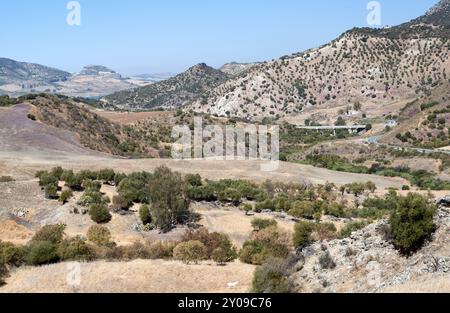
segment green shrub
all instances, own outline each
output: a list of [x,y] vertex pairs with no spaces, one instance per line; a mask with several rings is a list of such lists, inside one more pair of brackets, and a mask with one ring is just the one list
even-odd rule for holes
[[141,220],[144,225],[147,225],[152,223],[152,218],[150,210],[150,208],[148,205],[142,204],[139,211],[139,215]]
[[62,224],[57,224],[55,225],[46,225],[36,232],[31,241],[34,242],[49,242],[55,245],[57,245],[62,242],[63,238],[64,238],[66,225]]
[[199,241],[193,240],[195,241],[190,241],[181,243],[176,246],[173,252],[173,257],[177,260],[183,261],[184,263],[188,264],[192,262],[197,263],[202,260],[206,260],[208,256],[207,254],[207,250],[204,244]]
[[214,249],[211,256],[214,261],[219,264],[223,264],[234,261],[238,256],[236,248],[234,247],[232,243],[229,239],[224,239],[226,240],[223,240],[218,248]]
[[291,210],[289,210],[288,214],[292,216],[297,218],[314,219],[314,215],[318,210],[313,202],[305,201],[298,201],[294,202]]
[[112,199],[112,203],[111,207],[113,211],[116,211],[127,210],[131,207],[132,203],[131,203],[125,198],[120,195],[114,195]]
[[71,189],[67,189],[62,192],[59,198],[59,201],[63,204],[67,203],[70,198],[73,197],[73,191]]
[[44,189],[45,197],[52,200],[54,199],[58,199],[58,189],[57,185],[49,184],[50,185],[46,185]]
[[278,259],[270,259],[265,263],[261,266],[256,269],[254,275],[252,282],[252,292],[259,293],[290,293],[293,289],[293,285],[289,278],[289,272],[286,272],[286,268],[285,261]]
[[107,204],[109,199],[108,199],[100,192],[95,190],[89,189],[87,189],[80,198],[78,202],[78,204],[85,207],[89,207],[92,205],[106,205],[106,202]]
[[401,252],[405,254],[410,254],[421,248],[421,247],[425,240],[432,234],[435,229],[435,225],[433,221],[436,210],[435,206],[428,203],[426,198],[418,194],[411,193],[404,197],[400,197],[395,210],[392,211],[390,218],[390,231],[395,247]]
[[89,214],[92,220],[97,223],[100,224],[107,223],[110,221],[112,217],[109,211],[107,206],[104,204],[92,204],[89,210]]
[[253,240],[247,240],[244,244],[242,249],[240,250],[239,254],[239,258],[243,263],[252,264],[262,264],[267,257],[267,250],[262,242],[260,242]]
[[13,244],[8,242],[4,242],[0,241],[0,264],[3,264],[11,266],[15,266],[17,267],[21,265],[25,262],[25,259],[26,253],[23,247],[17,246]]
[[289,254],[290,239],[288,233],[275,226],[272,226],[257,232],[255,232],[251,235],[250,239],[245,242],[243,247],[240,252],[240,260],[245,263],[260,265],[270,258],[286,258]]
[[8,276],[8,269],[6,265],[0,263],[0,287],[4,285],[5,284],[5,280]]
[[248,215],[250,211],[251,212],[253,210],[253,206],[249,204],[245,204],[241,207],[241,211],[242,209],[245,213],[245,215]]
[[57,252],[57,245],[51,242],[47,241],[37,241],[31,243],[28,247],[27,259],[27,263],[31,265],[37,265],[35,266],[49,264],[57,262],[59,260]]
[[303,222],[303,221],[296,224],[294,230],[293,240],[294,244],[295,247],[300,249],[304,248],[310,244],[312,240],[311,239],[311,235],[314,230],[314,224],[310,222]]
[[191,174],[187,174],[185,178],[188,184],[193,187],[197,187],[202,186],[202,179],[200,175],[198,174],[195,175]]
[[61,242],[57,249],[57,254],[61,261],[88,261],[93,259],[93,252],[86,243],[80,236],[72,238],[66,239]]
[[87,237],[89,241],[99,246],[112,246],[113,244],[111,240],[112,238],[110,230],[106,227],[101,225],[94,225],[89,228],[87,232]]
[[277,226],[278,222],[274,219],[268,219],[256,218],[252,220],[251,224],[254,230],[257,231],[259,231],[268,228],[268,227]]

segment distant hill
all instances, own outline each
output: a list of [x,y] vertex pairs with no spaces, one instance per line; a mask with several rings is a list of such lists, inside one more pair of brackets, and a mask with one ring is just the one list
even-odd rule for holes
[[60,70],[37,64],[24,62],[20,62],[10,59],[0,58],[0,95],[19,96],[31,93],[49,93],[80,97],[99,97],[119,91],[149,84],[151,82],[144,80],[123,78],[122,75],[104,66],[98,65],[90,65],[83,68],[79,73],[73,74]]
[[228,75],[221,71],[208,66],[203,63],[192,67],[185,72],[167,80],[140,88],[116,93],[106,96],[102,100],[109,105],[122,109],[140,110],[158,108],[176,108],[184,105],[200,97],[206,91],[219,85],[228,79]]
[[0,85],[13,84],[27,85],[48,84],[65,81],[71,77],[70,73],[49,67],[37,64],[17,61],[5,58],[0,58]]

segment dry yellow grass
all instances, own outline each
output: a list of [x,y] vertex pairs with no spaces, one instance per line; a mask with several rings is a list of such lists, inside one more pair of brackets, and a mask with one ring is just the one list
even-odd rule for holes
[[[198,265],[187,265],[177,261],[149,260],[138,260],[131,262],[117,262],[113,263],[102,261],[81,264],[80,285],[72,286],[67,283],[67,278],[72,277],[70,263],[64,263],[34,268],[26,267],[14,271],[4,287],[0,288],[0,292],[9,293],[23,292],[28,293],[69,293],[73,292],[90,293],[131,293],[135,292],[144,293],[217,293],[248,292],[251,287],[251,282],[255,267],[237,262],[222,266],[218,266],[210,262],[205,262]],[[227,283],[239,281],[235,289],[230,289]]]

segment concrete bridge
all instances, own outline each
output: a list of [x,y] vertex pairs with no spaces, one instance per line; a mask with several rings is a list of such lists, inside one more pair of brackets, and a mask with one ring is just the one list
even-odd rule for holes
[[349,131],[350,134],[355,133],[357,133],[363,131],[367,129],[367,125],[345,125],[341,126],[296,126],[297,129],[311,130],[319,132],[321,131],[328,130],[332,130],[335,136],[336,136],[336,131],[339,130],[345,130]]

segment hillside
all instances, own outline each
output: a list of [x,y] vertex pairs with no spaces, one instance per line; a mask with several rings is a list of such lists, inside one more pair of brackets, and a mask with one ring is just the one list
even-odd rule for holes
[[167,80],[155,84],[127,91],[120,92],[104,97],[103,101],[108,104],[121,109],[140,110],[158,108],[162,107],[167,108],[176,108],[184,105],[201,96],[206,91],[217,86],[225,81],[229,77],[224,73],[210,67],[205,64],[198,64],[185,72]]
[[55,83],[55,82],[64,81],[70,78],[71,74],[60,70],[37,64],[24,62],[18,62],[10,59],[0,58],[0,85],[16,84],[23,85],[33,85]]
[[230,62],[232,63],[227,63],[220,67],[219,70],[231,76],[237,75],[251,68],[256,65],[258,64],[256,63],[244,63]]
[[[450,78],[450,46],[447,22],[450,18],[448,11],[448,0],[444,0],[426,15],[408,23],[388,29],[353,29],[327,45],[256,66],[208,92],[204,99],[195,101],[190,107],[197,111],[220,115],[229,115],[252,119],[259,119],[263,117],[292,117],[304,113],[306,109],[313,110],[335,108],[344,108],[358,102],[365,106],[380,106],[407,99],[413,99],[427,94],[434,88]],[[335,112],[323,112],[322,120],[336,118]],[[438,25],[428,23],[444,23]]]
[[[128,127],[117,124],[99,116],[97,114],[81,104],[73,102],[72,100],[49,95],[34,97],[27,100],[34,106],[30,116],[42,124],[56,128],[62,132],[69,132],[77,136],[82,146],[92,150],[118,156],[131,157],[158,157],[158,143],[146,136],[146,134],[132,127]],[[53,148],[58,151],[58,146]],[[11,110],[15,110],[14,106]]]

